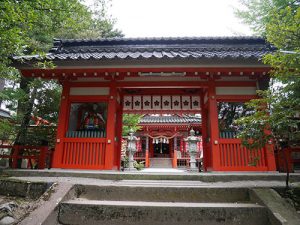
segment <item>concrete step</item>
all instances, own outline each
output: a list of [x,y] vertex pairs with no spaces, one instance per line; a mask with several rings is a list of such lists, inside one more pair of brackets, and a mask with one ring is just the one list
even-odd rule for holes
[[75,185],[69,195],[70,197],[60,204],[59,208],[58,221],[62,224],[76,225],[79,224],[91,225],[95,224],[112,225],[122,224],[127,225],[166,225],[170,224],[175,225],[183,224],[188,225],[213,225],[217,224],[222,225],[235,225],[239,224],[248,225],[270,225],[266,208],[257,204],[250,202],[249,191],[247,188],[226,188],[190,187],[150,186],[107,186],[85,185]]
[[170,158],[150,158],[150,167],[153,168],[172,168],[172,159]]
[[110,201],[88,200],[81,198],[69,200],[60,204],[59,214],[58,219],[61,224],[77,225],[81,224],[90,225],[98,224],[107,225],[141,225],[181,225],[183,224],[188,225],[236,225],[240,224],[247,225],[269,225],[267,210],[263,207],[256,204],[234,203],[199,203],[177,202],[155,202],[133,201]]
[[[57,177],[87,178],[91,178],[105,180],[132,180],[134,183],[136,179],[141,181],[148,180],[157,180],[162,181],[160,180],[187,181],[216,182],[253,181],[255,185],[249,185],[251,186],[259,186],[259,183],[256,185],[256,181],[277,181],[283,182],[282,185],[283,187],[286,178],[286,174],[282,173],[274,172],[267,172],[269,173],[262,172],[227,172],[223,173],[219,172],[195,173],[182,172],[178,173],[170,173],[166,172],[154,173],[143,173],[143,171],[129,172],[110,171],[88,170],[81,170],[59,169],[42,170],[14,169],[0,169],[0,175],[3,176],[18,177],[22,178],[27,177],[52,177],[49,179],[53,179]],[[300,182],[300,173],[294,173],[290,174],[290,178],[291,182]],[[226,183],[223,185],[229,185]]]
[[150,186],[140,187],[142,186],[107,186],[85,185],[77,185],[73,188],[77,198],[80,197],[89,200],[129,201],[170,202],[181,202],[214,203],[244,202],[249,202],[249,192],[248,188],[238,188],[198,187],[180,187]]

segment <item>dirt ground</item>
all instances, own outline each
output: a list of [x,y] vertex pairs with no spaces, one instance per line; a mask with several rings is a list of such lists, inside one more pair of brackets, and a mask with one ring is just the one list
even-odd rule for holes
[[[2,210],[0,210],[0,224],[2,224],[1,221],[4,218],[8,216],[14,218],[15,222],[11,223],[12,224],[16,224],[26,217],[28,214],[33,208],[36,202],[31,199],[28,199],[19,197],[5,196],[1,196],[0,194],[0,208],[2,208]],[[2,206],[6,206],[4,210]]]

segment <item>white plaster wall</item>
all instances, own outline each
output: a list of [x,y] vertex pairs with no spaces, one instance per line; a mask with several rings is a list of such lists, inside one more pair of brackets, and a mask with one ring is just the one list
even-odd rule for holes
[[256,87],[216,87],[216,95],[255,95],[256,93]]
[[104,79],[104,77],[79,77],[75,80],[71,82],[77,83],[75,82],[109,82],[109,81]]
[[221,81],[256,81],[252,79],[251,80],[248,76],[244,76],[236,77],[238,76],[233,76],[225,75],[227,76],[222,76],[220,80]]
[[154,81],[207,81],[207,79],[202,79],[199,77],[186,77],[182,76],[166,77],[152,76],[148,76],[150,77],[125,77],[125,79],[123,80],[118,81],[118,82],[135,81],[151,82]]
[[101,95],[101,96],[105,95],[109,95],[109,88],[107,87],[71,87],[70,90],[70,95],[76,96],[81,95]]

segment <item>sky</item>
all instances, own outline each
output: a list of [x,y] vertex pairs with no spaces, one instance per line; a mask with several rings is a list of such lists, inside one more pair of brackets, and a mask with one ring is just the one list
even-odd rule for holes
[[234,14],[234,8],[239,6],[239,0],[111,0],[113,5],[109,8],[109,12],[116,21],[116,28],[120,29],[124,33],[125,37],[174,37],[197,36],[219,36],[252,35],[252,33],[247,25],[243,25],[240,21]]

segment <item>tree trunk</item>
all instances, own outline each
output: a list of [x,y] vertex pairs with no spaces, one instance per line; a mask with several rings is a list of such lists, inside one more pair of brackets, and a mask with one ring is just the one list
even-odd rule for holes
[[18,114],[20,114],[23,116],[18,133],[15,140],[15,145],[23,145],[26,143],[26,139],[27,129],[29,125],[31,118],[33,107],[37,92],[37,87],[34,87],[32,91],[31,92],[29,87],[30,81],[27,80],[27,78],[21,78],[23,79],[21,80],[26,79],[22,84],[20,87],[26,93],[27,99],[27,100],[21,103],[19,102],[20,103],[20,107],[18,107]]
[[286,192],[289,188],[289,164],[288,159],[286,155],[286,150],[287,152],[288,148],[283,148],[282,151],[283,151],[283,155],[285,163],[286,171]]

